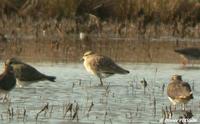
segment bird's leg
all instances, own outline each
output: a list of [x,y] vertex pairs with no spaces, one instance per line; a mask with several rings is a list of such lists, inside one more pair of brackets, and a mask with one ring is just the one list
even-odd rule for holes
[[176,104],[171,105],[173,106],[173,111],[176,111]]
[[3,96],[3,103],[7,101],[8,101],[8,94],[5,94],[4,98]]
[[100,84],[101,82],[100,86],[103,86],[103,82],[101,78],[100,79]]
[[191,60],[191,66],[194,67],[194,62],[195,61]]
[[0,99],[3,103],[4,95],[4,94],[0,93]]
[[4,97],[2,96],[1,95],[0,100],[3,100]]
[[183,109],[182,107],[183,111],[185,111],[186,105],[187,104],[183,103]]
[[189,60],[185,58],[184,57],[184,59],[182,63],[184,68],[189,62]]

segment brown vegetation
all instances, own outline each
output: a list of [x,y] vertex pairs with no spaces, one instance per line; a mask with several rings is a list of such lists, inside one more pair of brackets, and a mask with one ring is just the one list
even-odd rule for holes
[[[194,46],[200,43],[196,42],[189,42],[193,39],[200,38],[199,20],[200,22],[200,3],[195,0],[177,0],[173,1],[163,0],[122,0],[124,1],[119,0],[114,2],[111,0],[61,0],[20,0],[1,0],[0,11],[0,52],[0,58],[7,58],[13,56],[17,56],[29,59],[40,60],[67,61],[78,61],[79,59],[86,50],[92,49],[99,53],[106,54],[119,61],[140,62],[177,62],[177,55],[172,51],[176,47],[183,47],[188,45]],[[81,31],[89,33],[87,40],[79,40],[78,33]],[[179,41],[180,37],[184,37],[188,39],[181,39],[184,41],[174,42],[169,41]]]
[[[115,37],[119,35],[113,29],[118,26],[118,23],[107,23],[103,29],[101,36],[95,35],[95,33],[88,34],[90,39],[84,40],[80,40],[78,35],[73,32],[75,25],[75,21],[71,20],[61,20],[61,23],[54,20],[48,21],[40,21],[32,22],[32,20],[24,20],[17,17],[13,17],[14,19],[10,19],[4,18],[0,22],[1,35],[0,36],[0,56],[3,60],[10,57],[16,56],[27,60],[34,61],[41,61],[68,62],[79,62],[80,59],[85,51],[89,50],[93,50],[99,53],[112,57],[114,60],[124,62],[178,62],[180,58],[173,50],[178,47],[199,46],[200,42],[189,42],[193,39],[184,39],[171,37],[167,38],[161,37],[160,38],[146,37],[147,38],[138,37],[137,33],[133,34],[138,30],[135,26],[127,28],[127,33],[123,30],[121,37]],[[151,35],[150,30],[146,35]],[[17,20],[15,22],[12,20]]]

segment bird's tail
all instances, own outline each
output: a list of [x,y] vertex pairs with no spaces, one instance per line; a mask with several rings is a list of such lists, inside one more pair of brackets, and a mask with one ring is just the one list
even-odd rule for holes
[[119,70],[118,69],[118,73],[121,74],[126,74],[131,73],[129,71],[122,68]]
[[191,91],[189,98],[192,99],[194,98],[192,93]]
[[52,82],[55,82],[56,77],[54,76],[45,76],[46,79]]
[[175,49],[174,52],[181,53],[185,52],[181,49]]

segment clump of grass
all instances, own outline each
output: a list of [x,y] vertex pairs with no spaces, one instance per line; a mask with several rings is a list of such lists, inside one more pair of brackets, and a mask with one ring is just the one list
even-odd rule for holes
[[[161,37],[155,40],[153,37],[155,32],[152,25],[146,26],[146,32],[143,34],[140,33],[137,26],[138,26],[137,22],[131,21],[127,21],[123,28],[122,27],[121,35],[118,35],[114,30],[122,23],[117,21],[111,20],[106,22],[103,26],[101,36],[97,36],[95,31],[90,34],[90,41],[82,41],[78,39],[78,35],[75,34],[76,25],[76,21],[70,18],[68,19],[63,18],[58,22],[55,17],[50,20],[44,20],[40,18],[37,20],[35,20],[31,17],[25,19],[20,17],[16,15],[11,17],[4,15],[0,21],[0,46],[1,44],[0,53],[0,58],[5,59],[11,57],[17,57],[22,58],[26,60],[33,61],[42,61],[65,62],[80,62],[79,60],[84,52],[88,50],[93,50],[98,53],[108,56],[119,62],[178,62],[179,58],[177,54],[173,52],[173,49],[177,47],[198,46],[200,43],[193,43],[189,38],[188,40],[182,39],[177,45],[173,42],[168,42],[174,40],[174,36],[168,39],[162,39],[162,35],[163,36],[171,36],[174,29],[167,24],[163,24],[159,26],[159,34],[155,36]],[[190,37],[195,38],[200,37],[197,31],[198,27],[192,27],[189,25],[183,29],[188,28],[189,33],[185,34],[186,35],[191,33]],[[143,35],[141,39],[140,40],[139,35]],[[172,24],[169,25],[173,26]],[[180,26],[176,27],[179,28]]]
[[72,116],[72,111],[73,105],[74,104],[70,103],[65,107],[64,119],[69,111],[70,113],[70,119]]
[[[199,1],[193,0],[188,1],[186,0],[176,0],[172,1],[164,0],[156,0],[152,1],[146,0],[123,0],[125,1],[118,0],[114,2],[110,0],[86,0],[82,1],[78,0],[51,0],[53,1],[46,0],[40,1],[36,0],[32,0],[33,2],[23,0],[21,1],[11,0],[9,1],[2,1],[1,6],[1,14],[5,14],[9,15],[13,14],[20,14],[20,10],[22,11],[26,10],[25,16],[31,16],[40,18],[44,18],[54,17],[58,18],[69,17],[74,17],[74,15],[80,15],[86,13],[92,13],[101,17],[102,18],[116,18],[120,20],[129,19],[135,20],[141,16],[141,14],[145,15],[146,19],[153,21],[160,20],[161,22],[168,23],[168,22],[173,23],[175,17],[184,18],[190,14],[196,19],[199,20]],[[25,4],[29,2],[29,4]],[[28,10],[28,8],[32,8]]]
[[[36,122],[37,121],[40,114],[40,113],[44,112],[44,115],[45,117],[49,108],[49,104],[47,103],[37,114],[35,120],[36,118]],[[23,112],[26,113],[26,111]]]
[[74,114],[72,116],[72,120],[74,120],[76,118],[78,122],[79,118],[78,114],[79,110],[79,104],[77,102],[76,105],[74,109]]

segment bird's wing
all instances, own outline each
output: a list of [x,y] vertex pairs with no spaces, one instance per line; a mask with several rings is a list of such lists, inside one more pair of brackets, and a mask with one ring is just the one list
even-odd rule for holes
[[7,73],[7,71],[4,71],[0,76],[0,88],[4,89],[5,90],[10,90],[15,86],[16,82],[16,81],[15,77],[13,73]]
[[179,97],[187,97],[191,95],[192,93],[191,87],[190,87],[189,83],[185,82],[181,83],[182,87],[181,85],[182,89],[182,92],[185,92],[181,94],[183,94],[184,95]]
[[27,64],[14,64],[13,66],[16,77],[20,79],[21,80],[26,81],[30,81],[39,80],[43,78],[44,76],[44,74],[43,74],[38,71],[33,67]]
[[173,84],[175,83],[170,83],[168,86],[167,92],[168,96],[174,99],[183,99],[188,97],[192,94],[191,89],[189,84],[185,82],[181,82],[183,83],[177,83]]
[[123,73],[127,72],[127,71],[119,66],[111,59],[105,56],[97,56],[95,59],[95,61],[93,61],[93,65],[95,65],[96,69],[101,72],[110,74],[119,73]]
[[186,55],[191,55],[195,57],[199,57],[200,55],[200,49],[196,48],[184,48],[182,49],[175,49],[174,51],[181,54]]

